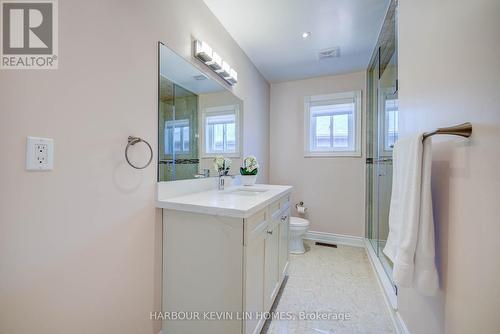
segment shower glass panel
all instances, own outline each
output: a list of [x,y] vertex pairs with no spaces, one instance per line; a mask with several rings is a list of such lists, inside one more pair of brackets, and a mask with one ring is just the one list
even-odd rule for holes
[[382,251],[385,246],[389,231],[389,211],[392,186],[392,172],[393,168],[392,151],[394,144],[398,137],[398,127],[397,123],[398,117],[397,67],[395,50],[394,48],[387,64],[384,64],[379,82],[379,86],[378,99],[379,103],[378,118],[378,152],[375,166],[377,167],[378,199],[378,238],[379,257],[384,268],[388,273],[392,273],[392,262],[385,255]]
[[392,263],[383,253],[389,230],[389,213],[392,185],[392,153],[393,147],[398,137],[398,89],[397,74],[396,3],[392,2],[385,20],[368,72],[368,97],[367,120],[367,149],[366,172],[367,181],[366,198],[366,225],[367,237],[389,278],[392,278]]
[[378,152],[377,148],[378,136],[378,124],[377,120],[378,100],[379,63],[379,53],[377,48],[372,65],[368,73],[368,101],[367,124],[367,162],[366,167],[367,187],[366,192],[367,196],[366,201],[367,233],[367,237],[372,245],[375,252],[378,256],[378,237],[379,233],[378,216],[378,172],[374,162]]
[[166,181],[189,179],[198,173],[198,95],[195,94],[163,77],[160,77],[159,126],[159,179]]

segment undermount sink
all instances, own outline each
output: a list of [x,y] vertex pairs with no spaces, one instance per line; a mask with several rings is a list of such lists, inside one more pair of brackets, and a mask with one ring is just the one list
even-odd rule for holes
[[234,190],[228,191],[228,194],[246,196],[255,196],[263,193],[267,191],[268,191],[268,189],[252,188],[245,188],[241,187],[243,188],[238,188]]

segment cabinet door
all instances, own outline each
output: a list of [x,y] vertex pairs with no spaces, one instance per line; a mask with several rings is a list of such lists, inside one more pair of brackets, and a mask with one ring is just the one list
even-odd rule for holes
[[270,309],[279,287],[279,248],[279,224],[273,221],[268,228],[266,232],[265,245],[265,295],[264,299],[266,311]]
[[[245,248],[246,269],[245,272],[245,312],[266,312],[264,299],[265,293],[264,288],[265,276],[264,278],[265,266],[265,249],[266,231],[263,231],[250,241]],[[250,320],[245,320],[244,331],[245,334],[254,334],[259,332],[262,327],[264,320],[259,320],[254,317]]]
[[289,243],[289,209],[280,215],[279,232],[279,268],[280,282],[286,273],[288,263]]

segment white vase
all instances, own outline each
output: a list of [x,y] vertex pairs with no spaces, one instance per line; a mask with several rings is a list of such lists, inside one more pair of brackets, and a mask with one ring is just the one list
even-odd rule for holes
[[247,186],[251,186],[255,184],[257,179],[257,175],[241,175],[241,181],[242,185]]

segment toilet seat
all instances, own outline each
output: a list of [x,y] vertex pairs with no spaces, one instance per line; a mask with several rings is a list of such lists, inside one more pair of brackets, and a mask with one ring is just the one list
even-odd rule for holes
[[290,220],[290,226],[295,227],[306,227],[310,225],[310,223],[307,219],[296,217],[291,217]]

